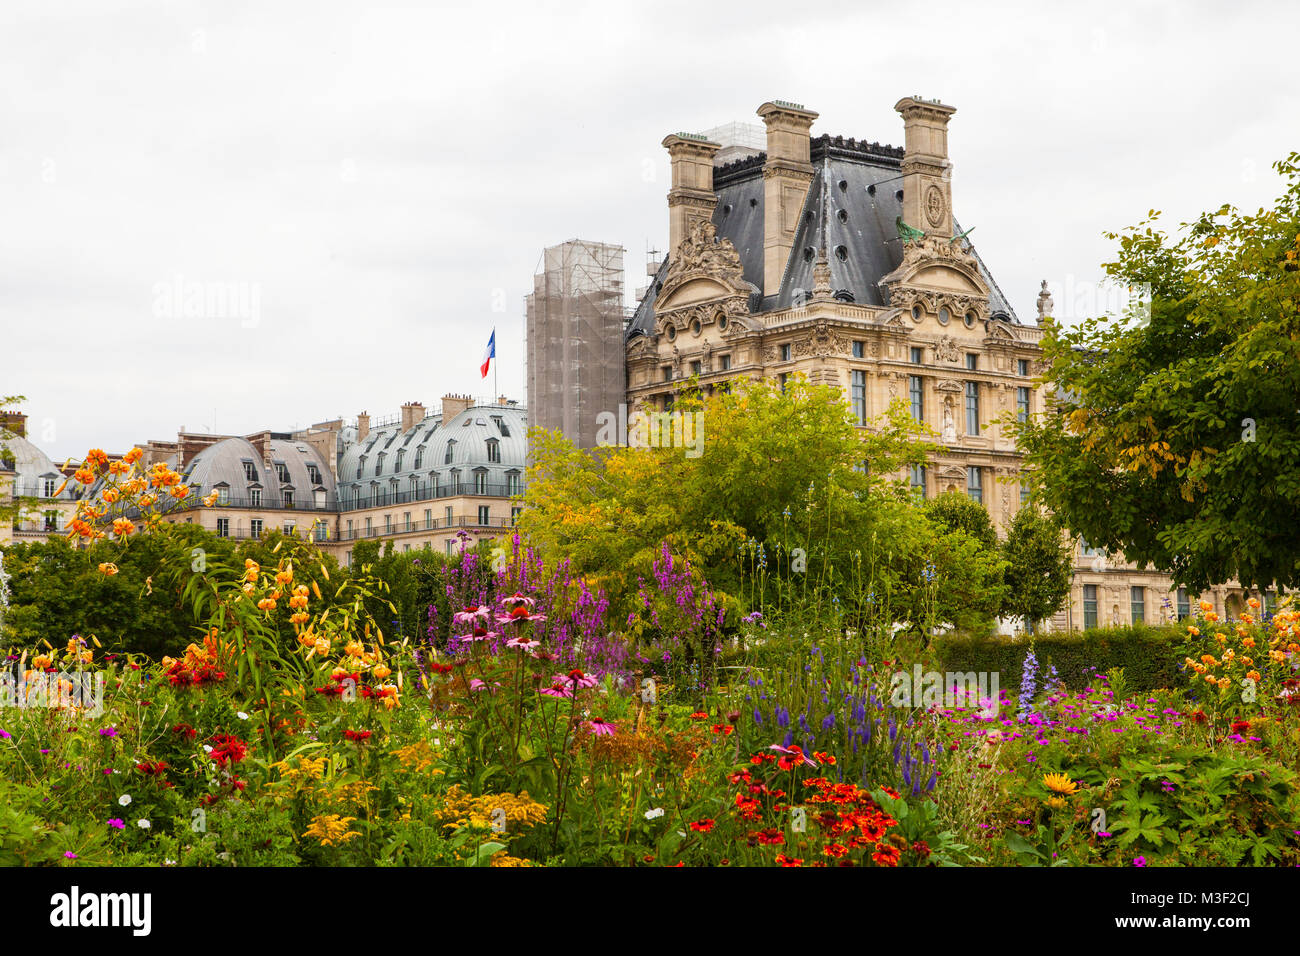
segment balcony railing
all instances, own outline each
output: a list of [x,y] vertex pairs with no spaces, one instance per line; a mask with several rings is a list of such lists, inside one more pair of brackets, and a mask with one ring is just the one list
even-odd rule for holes
[[478,497],[509,498],[523,493],[523,481],[516,485],[497,483],[476,484],[472,481],[463,481],[458,485],[439,486],[436,490],[424,484],[417,490],[381,491],[373,495],[351,498],[343,496],[341,510],[348,511],[465,496]]
[[453,516],[449,522],[446,518],[407,522],[398,522],[388,526],[373,526],[368,529],[364,527],[349,529],[341,528],[338,537],[339,542],[423,532],[467,528],[507,528],[513,525],[514,519],[510,517],[492,517],[485,523],[479,521],[477,516]]

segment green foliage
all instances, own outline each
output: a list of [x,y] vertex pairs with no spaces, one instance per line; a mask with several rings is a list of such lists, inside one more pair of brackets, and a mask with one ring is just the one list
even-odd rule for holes
[[1233,578],[1248,586],[1293,586],[1300,583],[1300,528],[1295,503],[1300,497],[1300,237],[1300,152],[1274,166],[1285,179],[1285,191],[1273,208],[1251,215],[1226,205],[1183,226],[1174,238],[1152,227],[1158,213],[1118,236],[1118,259],[1105,267],[1114,281],[1151,285],[1150,323],[1089,319],[1073,330],[1050,326],[1042,347],[1050,366],[1043,378],[1055,386],[1056,411],[1012,428],[1034,476],[1042,503],[1092,543],[1170,573],[1177,583],[1198,591]]
[[986,549],[992,550],[997,547],[997,535],[987,511],[984,506],[966,494],[954,489],[943,493],[925,502],[924,510],[927,516],[941,528],[950,532],[960,531],[964,532]]
[[1002,549],[1008,563],[1005,575],[1006,595],[1002,608],[1004,616],[1023,618],[1026,622],[1026,630],[1033,630],[1033,624],[1053,615],[1068,598],[1073,576],[1072,546],[1063,536],[1059,522],[1047,516],[1034,506],[1027,505],[1020,508],[1013,521]]
[[1183,638],[1177,626],[1161,627],[1136,625],[1131,627],[1100,628],[1077,632],[1051,632],[1030,637],[1026,635],[1011,637],[959,634],[944,635],[935,639],[935,647],[944,668],[953,671],[999,672],[1002,688],[1019,687],[1025,653],[1033,645],[1042,673],[1052,664],[1068,686],[1085,686],[1097,672],[1104,672],[1113,667],[1123,667],[1129,687],[1136,692],[1179,686],[1183,680],[1179,674],[1177,652]]

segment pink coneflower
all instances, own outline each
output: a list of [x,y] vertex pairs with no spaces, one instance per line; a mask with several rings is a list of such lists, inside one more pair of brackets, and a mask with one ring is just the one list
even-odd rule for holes
[[459,624],[472,624],[479,620],[486,619],[490,613],[490,608],[481,605],[478,607],[467,607],[461,612],[457,612],[453,614],[453,622]]
[[471,692],[480,692],[484,690],[491,690],[491,687],[483,681],[477,678],[474,678],[469,681],[468,687]]
[[535,603],[533,599],[525,596],[518,592],[501,600],[504,607],[511,608],[523,607],[531,609]]
[[596,718],[583,723],[584,728],[594,735],[599,736],[611,736],[615,734],[617,730],[617,726],[600,718]]
[[530,640],[525,636],[521,635],[507,641],[505,646],[528,652],[541,645],[539,641]]
[[553,676],[553,684],[560,684],[570,686],[576,689],[595,687],[597,681],[596,677],[576,668],[565,674],[558,674]]
[[493,639],[499,636],[499,632],[488,631],[480,627],[474,627],[473,634],[455,637],[456,640],[469,642],[482,641]]
[[573,694],[567,683],[559,683],[557,682],[546,688],[542,688],[539,693],[548,696],[563,698],[571,698]]

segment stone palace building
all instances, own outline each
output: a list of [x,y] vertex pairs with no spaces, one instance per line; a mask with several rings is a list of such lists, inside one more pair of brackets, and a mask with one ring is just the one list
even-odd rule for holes
[[[1034,322],[1018,317],[956,217],[947,137],[954,107],[911,96],[894,106],[902,118],[904,148],[810,132],[818,114],[792,102],[767,101],[757,111],[765,126],[766,149],[681,132],[662,140],[670,158],[669,253],[658,265],[625,336],[628,409],[667,410],[680,390],[695,382],[708,391],[738,377],[787,379],[796,374],[839,388],[857,421],[864,426],[899,398],[933,431],[928,464],[912,471],[910,482],[925,497],[958,488],[984,504],[1002,534],[1027,498],[1017,446],[998,419],[1043,413],[1044,393],[1034,379],[1044,371],[1039,344],[1053,306],[1044,281]],[[1198,596],[1171,592],[1169,579],[1078,543],[1075,578],[1069,603],[1048,625],[1054,629],[1158,621],[1184,616]],[[1240,588],[1225,585],[1204,596],[1222,612],[1236,609],[1245,598]]]

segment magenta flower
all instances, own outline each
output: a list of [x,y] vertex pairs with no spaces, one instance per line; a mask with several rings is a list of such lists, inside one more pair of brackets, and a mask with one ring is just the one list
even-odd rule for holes
[[565,674],[557,674],[553,676],[553,685],[560,685],[571,686],[574,690],[594,687],[598,681],[594,675],[584,673],[582,670],[576,668]]
[[574,695],[568,685],[564,683],[554,683],[549,687],[541,689],[540,693],[547,696],[562,698],[570,698]]
[[525,636],[521,635],[507,641],[505,646],[528,652],[541,645],[539,641],[530,640]]
[[466,607],[464,611],[453,614],[453,622],[459,624],[473,624],[480,620],[484,620],[490,615],[490,608],[481,605],[476,608],[470,607]]
[[107,727],[101,729],[99,732],[100,736],[105,737],[117,737],[117,730],[113,727]]
[[1147,867],[1147,861],[1144,856],[1139,856],[1134,858],[1132,865],[1136,867]]
[[72,851],[66,851],[64,855],[66,859],[77,859],[78,855]]
[[119,818],[113,818],[108,821],[109,826],[115,829],[121,830],[125,829],[125,824],[123,820]]
[[605,721],[602,719],[597,718],[583,723],[584,728],[594,735],[599,736],[611,736],[615,734],[617,730],[616,725]]

